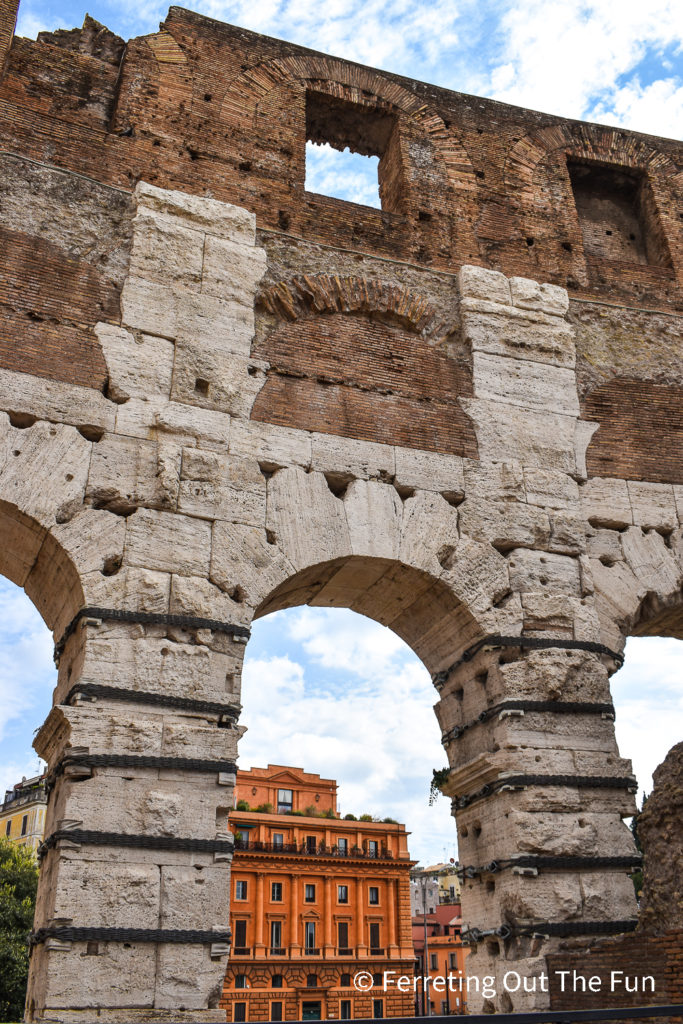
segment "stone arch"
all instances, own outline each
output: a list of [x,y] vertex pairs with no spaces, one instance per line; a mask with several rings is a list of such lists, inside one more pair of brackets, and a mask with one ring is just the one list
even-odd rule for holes
[[445,167],[449,181],[458,191],[473,191],[476,187],[476,180],[469,156],[464,146],[454,136],[438,113],[396,82],[387,79],[368,68],[350,65],[331,57],[317,56],[292,56],[265,61],[248,69],[231,83],[224,96],[221,108],[221,118],[248,130],[260,104],[272,90],[280,85],[296,81],[314,84],[351,101],[367,105],[369,96],[379,99],[381,103],[407,115],[433,144]]
[[679,172],[669,156],[638,140],[626,136],[621,130],[593,125],[581,125],[555,124],[528,134],[518,141],[509,152],[505,168],[505,181],[509,190],[526,198],[532,198],[534,177],[540,162],[562,151],[574,158],[616,164],[627,167],[643,169],[655,174],[672,177]]
[[455,325],[447,326],[425,297],[402,286],[377,279],[322,274],[295,277],[280,281],[260,291],[255,301],[272,314],[289,321],[314,313],[356,313],[385,316],[395,320],[409,330],[438,342],[456,330]]

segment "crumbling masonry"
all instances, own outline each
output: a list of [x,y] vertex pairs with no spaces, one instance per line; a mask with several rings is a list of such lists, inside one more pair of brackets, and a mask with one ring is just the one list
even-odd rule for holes
[[[360,67],[172,8],[160,31],[126,44],[89,19],[80,30],[12,40],[15,6],[0,0],[1,127],[0,405],[2,416],[0,571],[27,591],[54,633],[60,672],[53,708],[36,739],[51,786],[27,1010],[32,1021],[216,1020],[226,961],[230,851],[227,827],[239,735],[240,669],[252,617],[303,603],[352,608],[386,624],[403,637],[434,675],[462,861],[472,868],[463,893],[463,917],[475,943],[470,972],[539,974],[549,952],[583,948],[596,935],[626,932],[637,914],[628,872],[635,851],[623,818],[634,811],[632,768],[615,747],[609,684],[628,634],[682,636],[683,147],[678,143],[512,108]],[[381,212],[304,191],[306,139],[379,156]],[[547,995],[499,995],[495,1009],[541,1006]]]

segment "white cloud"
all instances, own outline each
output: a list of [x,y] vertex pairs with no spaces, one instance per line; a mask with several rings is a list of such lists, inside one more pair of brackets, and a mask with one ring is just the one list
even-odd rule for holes
[[636,79],[614,92],[586,114],[590,120],[605,124],[625,126],[633,130],[658,136],[679,139],[683,138],[683,80],[674,78],[659,79],[644,87]]

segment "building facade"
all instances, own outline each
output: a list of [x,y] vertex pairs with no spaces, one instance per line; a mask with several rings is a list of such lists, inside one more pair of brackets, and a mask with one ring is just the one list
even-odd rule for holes
[[[232,946],[222,997],[229,1021],[344,1019],[412,1015],[414,1003],[412,990],[383,989],[383,973],[390,970],[413,979],[414,956],[411,939],[409,878],[410,864],[405,827],[397,823],[337,818],[336,783],[293,767],[271,766],[237,773],[237,808],[230,815],[230,825],[235,838],[231,901]],[[352,981],[358,970],[365,972],[367,990],[358,992]]]
[[6,791],[0,812],[0,835],[30,848],[35,854],[44,834],[47,797],[44,784],[45,774],[29,779],[24,778],[11,789]]
[[412,931],[416,962],[415,972],[418,978],[422,979],[417,987],[414,1012],[418,1015],[443,1015],[462,1014],[466,1012],[468,990],[464,963],[469,948],[463,944],[461,935],[462,929],[461,909],[459,905],[447,902],[428,909],[428,913],[417,913],[412,920]]

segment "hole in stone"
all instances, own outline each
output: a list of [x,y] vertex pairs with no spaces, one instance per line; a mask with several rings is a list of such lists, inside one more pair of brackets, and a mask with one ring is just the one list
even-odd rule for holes
[[453,563],[453,559],[456,549],[453,545],[444,545],[437,553],[437,560],[443,569],[450,569]]
[[65,481],[70,482],[73,480],[73,474],[69,473],[68,472],[65,476]]
[[91,425],[82,425],[77,427],[80,434],[88,441],[96,443],[100,441],[104,435],[105,429]]
[[159,147],[162,145],[161,144],[160,140],[156,139],[154,139],[152,145],[155,147]]
[[186,148],[191,160],[194,161],[198,159],[199,153],[196,149],[187,146]]
[[330,492],[337,497],[342,498],[354,477],[345,474],[323,473]]
[[251,171],[252,167],[251,161],[247,160],[238,163],[238,170],[245,172]]
[[457,700],[462,701],[464,698],[464,688],[460,687],[453,692],[453,695]]
[[567,242],[563,242],[562,244],[562,248],[566,251],[568,252],[572,252],[572,247],[571,243]]
[[612,231],[608,229],[608,230],[605,231],[605,234],[608,236],[612,236]]
[[474,823],[473,827],[474,837],[479,838],[482,832],[482,828],[480,823]]
[[404,502],[415,494],[415,489],[413,488],[400,485],[394,483],[394,487],[400,498]]
[[286,231],[289,229],[291,221],[289,215],[285,211],[279,210],[278,213],[278,226],[281,230]]
[[486,944],[487,953],[491,956],[499,956],[499,944],[497,941],[489,940]]
[[607,554],[604,554],[599,557],[599,561],[603,566],[608,567],[612,567],[615,563],[615,559]]
[[420,210],[418,213],[418,220],[424,222],[428,222],[432,220],[432,215],[426,211]]
[[209,392],[210,382],[202,378],[196,378],[194,388],[195,392],[204,396],[208,396]]
[[532,247],[534,245],[535,239],[532,237],[527,237],[526,239],[526,243],[528,247]]
[[444,499],[450,506],[456,507],[462,503],[465,495],[460,492],[450,491],[442,491],[441,494]]
[[489,880],[486,884],[486,889],[487,893],[493,893],[495,890],[495,882],[491,880]]
[[166,657],[170,654],[170,650],[169,649],[165,647],[161,649],[160,653],[162,657]]
[[99,945],[97,941],[88,940],[86,948],[86,956],[95,956],[99,954]]
[[122,560],[120,556],[109,556],[104,562],[101,571],[101,575],[108,577],[116,575],[120,570],[122,564]]
[[268,480],[274,475],[275,469],[272,464],[263,462],[258,463],[260,471],[266,480]]
[[485,172],[482,170],[479,170],[475,171],[475,176],[480,179],[484,179],[485,177]]
[[204,96],[204,101],[207,102],[211,102],[212,98],[212,94],[210,93],[205,93]]
[[18,429],[25,429],[30,428],[33,424],[37,422],[37,417],[25,413],[9,412],[8,415],[9,421],[12,426]]
[[467,838],[469,834],[468,828],[466,826],[462,826],[460,830],[460,833],[463,838]]
[[228,596],[237,603],[243,603],[246,598],[246,594],[244,590],[238,585],[227,591]]
[[585,828],[587,824],[586,820],[582,818],[578,818],[578,824],[580,828]]
[[266,529],[266,539],[268,544],[273,545],[277,544],[277,536],[273,531]]
[[258,368],[250,365],[247,369],[248,374],[253,377],[254,375],[255,377],[258,371]]
[[16,457],[20,456],[21,452],[20,450],[13,450],[13,456]]
[[511,998],[508,992],[504,991],[501,996],[501,1008],[503,1013],[512,1013],[514,1008]]
[[484,671],[486,672],[477,673],[474,678],[476,683],[477,683],[485,688],[487,684],[488,678],[488,671]]

